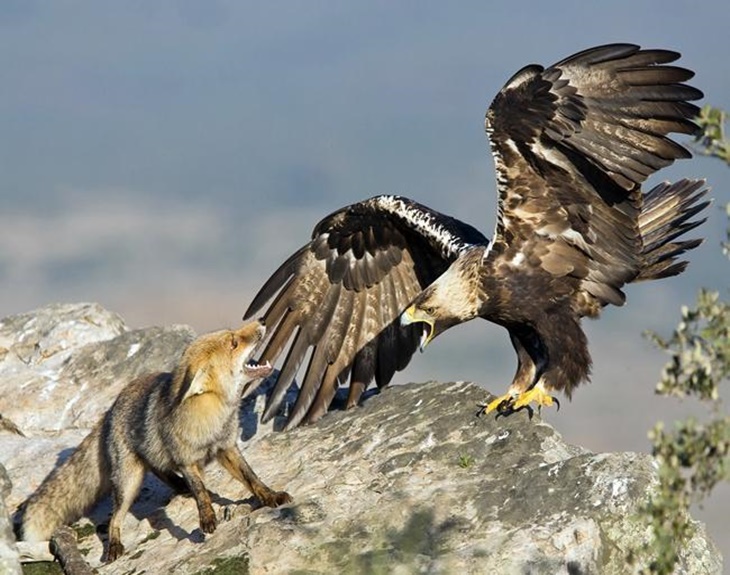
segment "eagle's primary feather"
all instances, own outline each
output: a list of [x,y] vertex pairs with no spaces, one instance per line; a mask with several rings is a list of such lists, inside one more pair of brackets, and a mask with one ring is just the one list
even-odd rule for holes
[[261,360],[274,363],[288,347],[276,387],[268,402],[264,418],[271,418],[307,356],[308,363],[288,425],[314,421],[326,411],[339,385],[350,379],[348,406],[353,406],[372,379],[381,387],[409,362],[415,350],[452,326],[480,316],[507,328],[518,357],[517,373],[500,411],[513,411],[514,399],[538,386],[541,392],[571,391],[589,376],[591,361],[580,317],[597,317],[605,304],[623,305],[625,283],[677,275],[687,266],[676,258],[700,244],[700,240],[675,240],[704,221],[692,219],[707,206],[702,180],[683,180],[642,192],[641,185],[649,175],[690,153],[667,136],[671,133],[696,134],[694,101],[703,93],[685,83],[694,73],[671,64],[680,54],[665,50],[643,50],[632,44],[614,44],[585,50],[547,68],[531,64],[514,74],[487,110],[485,126],[495,160],[498,189],[498,217],[492,242],[472,227],[401,196],[378,196],[333,212],[316,225],[310,242],[290,257],[261,288],[244,316],[251,317],[273,299],[263,316],[271,335]]

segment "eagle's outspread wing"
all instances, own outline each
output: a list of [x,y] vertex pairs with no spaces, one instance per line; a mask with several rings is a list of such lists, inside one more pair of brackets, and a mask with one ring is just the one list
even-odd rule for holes
[[693,120],[699,110],[691,101],[703,97],[700,91],[684,83],[694,75],[691,71],[670,64],[680,56],[668,50],[644,50],[631,44],[613,44],[583,51],[547,68],[531,64],[515,74],[498,94],[487,111],[485,125],[495,159],[498,189],[498,215],[493,242],[480,253],[473,250],[459,257],[436,281],[418,295],[406,313],[406,321],[432,325],[431,338],[456,324],[478,316],[506,327],[518,356],[518,369],[506,394],[489,403],[487,409],[507,414],[531,404],[552,405],[552,391],[563,390],[569,397],[573,388],[588,379],[592,362],[580,318],[597,316],[606,304],[624,304],[623,285],[633,281],[662,278],[682,272],[686,264],[677,258],[701,242],[678,238],[704,221],[691,219],[707,206],[703,180],[687,180],[659,185],[644,195],[641,186],[648,176],[677,159],[691,157],[688,151],[668,137],[671,133],[692,134],[698,129]]
[[579,315],[595,316],[603,305],[624,303],[624,295],[620,288],[641,274],[641,234],[637,224],[644,200],[640,187],[648,176],[677,159],[691,157],[687,150],[667,137],[670,132],[692,134],[698,129],[692,120],[700,110],[689,102],[703,97],[700,91],[683,83],[693,77],[693,72],[670,64],[680,55],[667,50],[643,50],[631,44],[616,44],[588,49],[545,69],[535,65],[527,66],[513,76],[495,98],[486,115],[486,128],[493,150],[498,178],[499,210],[493,249],[509,253],[504,260],[534,267],[573,282],[574,304]]
[[379,387],[387,384],[395,372],[407,365],[418,346],[422,328],[418,326],[401,326],[398,318],[405,307],[420,291],[438,277],[463,250],[475,244],[487,244],[487,239],[474,228],[403,197],[382,195],[348,206],[329,215],[315,226],[311,240],[276,270],[252,301],[244,317],[251,318],[273,299],[263,315],[270,336],[260,361],[274,363],[288,346],[288,352],[282,364],[275,388],[267,404],[263,419],[271,418],[305,359],[309,359],[296,403],[290,414],[288,427],[296,426],[300,421],[314,421],[326,411],[340,383],[350,377],[349,405],[354,405],[373,378]]
[[691,154],[668,137],[671,133],[694,134],[698,128],[693,121],[699,110],[692,102],[703,94],[685,83],[694,73],[672,64],[680,55],[667,50],[644,50],[626,43],[588,49],[547,68],[535,65],[525,67],[509,80],[488,108],[485,125],[496,162],[499,213],[492,243],[473,228],[402,197],[378,196],[336,211],[316,225],[311,241],[289,258],[267,281],[244,316],[256,315],[271,300],[263,315],[270,337],[261,359],[273,363],[288,349],[263,418],[271,418],[305,359],[308,363],[288,426],[316,419],[326,411],[339,384],[350,378],[349,406],[354,405],[372,379],[381,387],[409,362],[416,348],[451,327],[479,316],[506,327],[518,356],[518,370],[507,393],[487,406],[506,414],[531,404],[551,405],[553,390],[570,391],[589,377],[591,360],[580,318],[598,315],[605,304],[624,304],[623,285],[633,281],[663,278],[680,273],[687,264],[677,258],[701,242],[680,238],[703,221],[692,219],[707,206],[703,180],[686,180],[658,185],[644,195],[640,186],[653,172]]

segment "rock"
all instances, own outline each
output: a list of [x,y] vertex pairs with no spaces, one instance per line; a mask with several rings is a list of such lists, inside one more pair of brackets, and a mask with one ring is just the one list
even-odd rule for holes
[[[213,535],[201,534],[195,503],[188,497],[176,496],[150,476],[124,525],[125,555],[113,564],[99,568],[101,573],[156,572],[197,573],[215,567],[250,573],[627,573],[627,552],[648,538],[648,529],[636,512],[657,479],[653,461],[648,455],[629,453],[596,454],[565,443],[552,426],[521,413],[509,418],[475,417],[476,405],[486,399],[486,392],[472,383],[427,383],[391,387],[348,412],[331,412],[317,424],[282,433],[256,423],[268,384],[242,403],[242,448],[249,462],[265,483],[293,494],[294,503],[279,509],[259,508],[247,492],[215,464],[205,474],[221,522]],[[15,486],[7,501],[13,510],[55,465],[59,455],[77,444],[127,380],[145,370],[169,369],[193,334],[187,328],[129,330],[121,324],[118,335],[63,348],[67,357],[50,368],[35,354],[24,377],[35,385],[21,389],[7,371],[19,368],[0,359],[0,398],[15,395],[15,401],[0,399],[0,413],[13,420],[28,437],[1,431],[0,454]],[[699,523],[694,537],[683,553],[679,573],[722,573],[721,558]],[[80,546],[91,566],[100,567],[103,537],[81,526]],[[110,508],[108,497],[91,514],[91,522],[106,524]],[[62,347],[46,333],[35,335],[48,346]],[[44,407],[40,416],[31,414],[35,402]],[[4,320],[2,325],[28,325],[26,321]],[[82,337],[68,332],[69,341],[82,341]],[[53,316],[47,307],[38,316]]]
[[56,304],[28,313],[3,319],[0,323],[0,345],[6,351],[0,355],[0,372],[4,378],[0,386],[0,414],[11,421],[24,433],[39,431],[56,431],[72,427],[89,428],[110,404],[129,379],[147,371],[168,369],[174,364],[183,348],[195,335],[189,327],[152,328],[130,331],[118,315],[105,310],[97,304]]
[[12,489],[12,485],[4,466],[0,463],[0,574],[7,575],[18,575],[22,574],[18,552],[10,521],[9,511],[6,506],[5,501]]

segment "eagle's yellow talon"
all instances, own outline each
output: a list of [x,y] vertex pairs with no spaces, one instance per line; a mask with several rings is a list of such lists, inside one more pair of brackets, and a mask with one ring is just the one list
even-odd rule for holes
[[528,391],[520,394],[515,401],[513,406],[515,410],[529,406],[529,404],[533,402],[537,404],[538,408],[545,406],[549,407],[555,404],[559,407],[559,403],[557,399],[546,393],[544,389],[541,386],[537,385]]
[[483,409],[483,413],[486,414],[496,411],[499,413],[505,411],[508,406],[512,406],[513,401],[514,403],[515,396],[508,393],[498,397],[486,405]]
[[496,412],[498,416],[507,416],[526,408],[531,419],[534,411],[530,404],[534,402],[537,406],[539,410],[543,406],[550,406],[554,405],[559,409],[560,405],[559,401],[544,390],[541,385],[537,385],[528,391],[517,394],[507,393],[496,398],[487,404],[480,406],[480,410],[477,415],[481,415]]

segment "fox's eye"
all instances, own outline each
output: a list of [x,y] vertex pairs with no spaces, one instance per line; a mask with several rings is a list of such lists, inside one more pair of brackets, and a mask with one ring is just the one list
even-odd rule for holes
[[231,338],[231,349],[236,349],[238,346],[238,341],[236,337],[235,336]]

